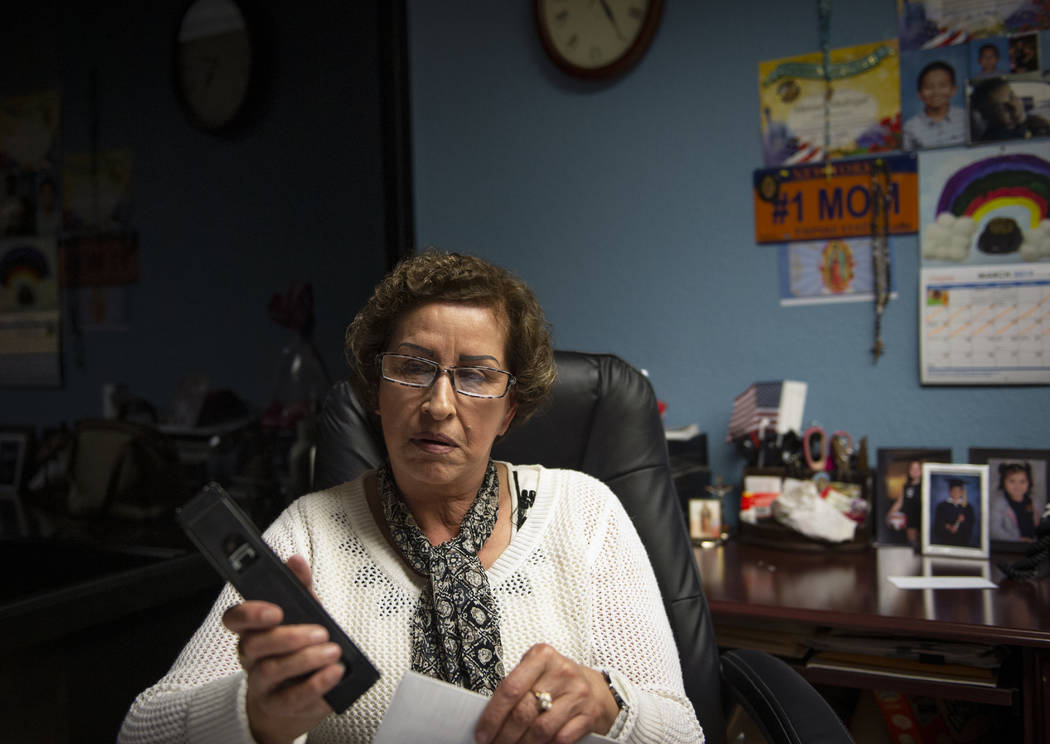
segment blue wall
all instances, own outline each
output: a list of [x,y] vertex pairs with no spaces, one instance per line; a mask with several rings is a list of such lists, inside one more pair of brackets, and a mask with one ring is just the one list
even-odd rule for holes
[[293,279],[313,281],[317,317],[316,342],[333,376],[344,374],[342,347],[344,329],[385,269],[382,156],[375,5],[334,3],[322,14],[287,0],[264,3],[273,31],[267,53],[270,64],[268,107],[253,129],[237,139],[220,139],[191,128],[180,110],[171,85],[172,41],[185,1],[92,3],[47,0],[14,6],[0,31],[0,95],[21,95],[60,86],[63,98],[62,141],[66,153],[87,153],[90,146],[89,86],[93,69],[98,79],[98,144],[101,149],[130,147],[133,151],[132,207],[141,253],[140,281],[131,288],[131,325],[128,331],[86,332],[81,342],[82,365],[74,352],[77,342],[67,318],[63,330],[64,387],[57,390],[0,390],[0,423],[46,427],[102,414],[102,384],[121,381],[162,410],[167,409],[182,374],[203,372],[217,388],[230,388],[257,407],[269,402],[280,351],[292,334],[268,319],[267,302]]
[[[587,85],[567,79],[546,59],[535,30],[531,2],[409,1],[417,244],[476,253],[515,270],[534,288],[549,314],[558,347],[613,352],[649,371],[659,397],[668,403],[667,426],[697,423],[709,433],[713,470],[737,480],[742,462],[724,441],[732,399],[755,380],[786,378],[809,382],[805,419],[868,438],[872,465],[879,447],[951,447],[957,462],[965,462],[969,446],[1047,448],[1050,387],[921,387],[918,368],[917,239],[909,235],[896,244],[898,299],[890,303],[883,322],[886,355],[872,364],[873,310],[869,303],[780,308],[775,247],[754,244],[750,173],[761,164],[757,86],[757,62],[819,50],[815,0],[743,1],[717,4],[669,0],[652,48],[637,69],[610,85]],[[895,3],[833,2],[830,43],[837,48],[896,36]]]

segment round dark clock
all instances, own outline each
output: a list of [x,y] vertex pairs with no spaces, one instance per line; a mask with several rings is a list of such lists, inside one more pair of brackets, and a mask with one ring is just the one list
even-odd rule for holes
[[241,121],[258,81],[259,39],[242,5],[234,0],[194,0],[186,8],[181,17],[176,35],[174,58],[174,73],[176,93],[192,123],[203,130],[214,132],[225,131]]
[[649,47],[660,21],[663,8],[663,0],[535,0],[536,20],[541,40],[549,56],[563,70],[572,75],[585,78],[609,78],[621,75],[637,63]]

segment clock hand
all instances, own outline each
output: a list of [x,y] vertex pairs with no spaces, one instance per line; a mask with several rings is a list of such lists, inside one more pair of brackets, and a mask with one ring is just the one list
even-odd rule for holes
[[623,41],[624,37],[615,18],[613,13],[606,0],[599,0],[608,19],[613,26],[618,36]]

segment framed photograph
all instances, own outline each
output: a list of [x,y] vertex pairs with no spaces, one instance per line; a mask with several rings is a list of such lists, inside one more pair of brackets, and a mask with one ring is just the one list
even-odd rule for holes
[[965,558],[987,558],[989,553],[988,522],[988,465],[924,463],[922,467],[923,518],[922,551],[924,555],[938,555]]
[[997,449],[970,448],[969,453],[970,462],[989,465],[989,534],[991,550],[995,552],[1025,552],[1032,546],[1035,539],[1035,531],[1047,502],[1050,465],[1050,450],[1018,449],[1001,448]]
[[21,488],[24,481],[32,443],[32,435],[27,431],[5,429],[0,431],[0,533],[8,522],[8,506],[14,510],[14,518],[20,534],[26,534],[27,524],[21,500]]
[[0,430],[0,497],[7,497],[19,495],[24,476],[30,444],[30,435],[24,431]]
[[700,543],[721,541],[725,536],[722,513],[722,502],[718,499],[689,499],[689,526],[690,536],[694,542]]
[[877,465],[876,494],[874,508],[875,522],[874,537],[877,545],[920,545],[922,532],[922,465],[928,462],[951,463],[953,453],[947,448],[932,448],[888,449],[880,448],[877,452]]

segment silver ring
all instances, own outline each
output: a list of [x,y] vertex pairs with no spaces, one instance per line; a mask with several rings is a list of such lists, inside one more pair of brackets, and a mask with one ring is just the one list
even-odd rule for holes
[[553,706],[552,698],[550,693],[546,691],[539,691],[533,690],[532,693],[536,699],[541,713],[548,711]]

